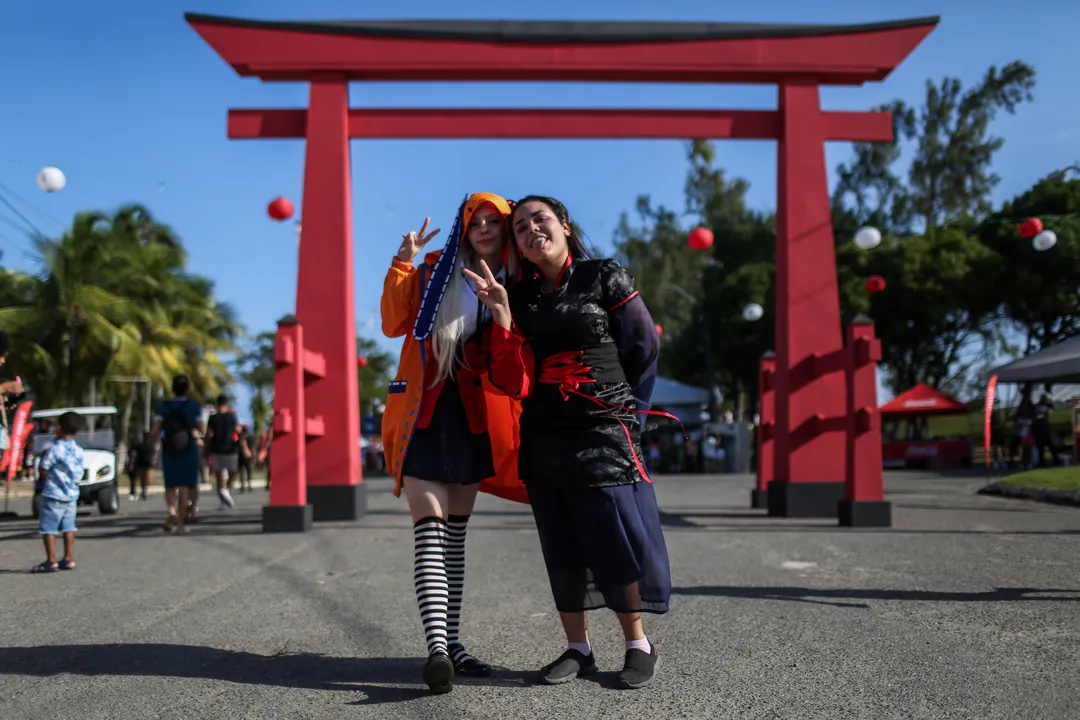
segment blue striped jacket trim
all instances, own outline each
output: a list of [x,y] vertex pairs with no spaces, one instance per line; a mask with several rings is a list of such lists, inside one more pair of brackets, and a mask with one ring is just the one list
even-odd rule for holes
[[459,208],[446,246],[435,265],[421,301],[421,305],[413,329],[414,338],[421,341],[426,340],[432,332],[438,309],[450,280],[460,247],[462,233],[461,220],[469,196],[467,194]]

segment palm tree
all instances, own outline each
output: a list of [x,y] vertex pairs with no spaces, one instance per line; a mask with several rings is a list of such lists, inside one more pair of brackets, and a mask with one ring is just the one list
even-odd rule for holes
[[[85,398],[87,389],[99,378],[115,375],[142,376],[158,387],[167,385],[174,373],[185,372],[192,376],[197,394],[211,396],[232,379],[221,356],[233,351],[240,328],[230,307],[213,298],[213,282],[185,271],[186,255],[179,239],[167,226],[156,222],[144,207],[129,204],[108,217],[100,212],[80,213],[60,240],[34,239],[42,267],[35,277],[6,272],[0,299],[0,323],[16,337],[13,357],[39,405],[54,405],[63,398],[69,405]],[[121,407],[120,452],[124,452],[136,389],[130,385],[106,385],[103,399],[111,399]]]
[[254,393],[250,408],[254,427],[253,434],[257,437],[272,420],[272,404],[275,366],[274,355],[275,332],[262,332],[255,337],[247,350],[237,359],[241,378],[250,386]]

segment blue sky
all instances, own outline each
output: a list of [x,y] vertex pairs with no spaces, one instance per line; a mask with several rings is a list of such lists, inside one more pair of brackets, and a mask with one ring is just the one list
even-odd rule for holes
[[[228,141],[225,122],[227,108],[306,106],[306,84],[268,84],[238,77],[181,17],[185,11],[261,19],[396,19],[400,18],[569,19],[857,23],[941,14],[941,25],[888,80],[877,85],[823,91],[823,106],[833,109],[865,109],[897,97],[919,104],[926,79],[956,76],[969,86],[991,66],[1024,59],[1039,72],[1035,101],[996,122],[992,130],[1007,141],[994,166],[1002,178],[994,201],[1011,197],[1048,172],[1080,160],[1080,98],[1075,81],[1080,55],[1074,32],[1080,25],[1080,4],[1046,0],[1021,3],[966,0],[880,4],[843,0],[815,3],[775,0],[735,4],[681,0],[512,3],[475,1],[465,5],[419,0],[382,4],[338,0],[126,1],[11,3],[0,30],[4,101],[0,119],[0,182],[18,194],[15,205],[43,231],[58,234],[76,211],[140,202],[182,235],[193,271],[215,278],[219,295],[233,305],[252,334],[269,328],[294,305],[297,251],[294,227],[267,219],[265,205],[278,194],[294,200],[300,212],[304,146],[303,141]],[[353,142],[355,267],[358,331],[396,353],[400,344],[380,336],[377,316],[382,277],[403,232],[418,226],[427,214],[447,231],[462,194],[485,189],[513,197],[536,191],[562,197],[593,240],[607,250],[618,218],[641,193],[680,209],[686,168],[684,144],[676,141],[478,141],[357,141]],[[426,84],[353,85],[352,105],[439,107],[457,106],[775,108],[775,88],[758,86]],[[751,182],[750,203],[763,209],[774,206],[776,165],[774,143],[729,141],[719,145],[719,164]],[[0,221],[0,247],[5,265],[31,269],[27,237]],[[61,166],[69,181],[64,191],[46,196],[35,187],[35,173],[44,165]],[[850,155],[848,144],[830,144],[826,152],[830,172]]]

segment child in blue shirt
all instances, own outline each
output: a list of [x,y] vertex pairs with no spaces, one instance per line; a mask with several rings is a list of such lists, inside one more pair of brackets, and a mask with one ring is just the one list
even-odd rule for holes
[[[58,418],[55,443],[46,451],[39,464],[42,493],[39,532],[43,538],[47,556],[46,561],[32,568],[32,572],[53,572],[59,569],[69,570],[74,568],[74,542],[76,510],[80,493],[80,481],[84,472],[84,456],[82,448],[74,442],[73,436],[82,428],[83,418],[75,412],[66,412]],[[56,537],[59,533],[64,535],[64,557],[60,562],[56,560]]]

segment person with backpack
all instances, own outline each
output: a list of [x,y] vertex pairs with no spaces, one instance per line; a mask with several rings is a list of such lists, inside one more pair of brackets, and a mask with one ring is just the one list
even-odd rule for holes
[[235,502],[231,495],[230,487],[238,471],[238,448],[237,437],[238,423],[236,415],[230,408],[227,396],[219,395],[216,401],[217,412],[209,417],[207,424],[206,447],[210,462],[210,468],[215,478],[220,502],[219,510],[234,507]]
[[151,433],[156,449],[160,445],[162,468],[168,517],[163,528],[165,532],[184,534],[189,531],[187,526],[189,502],[197,491],[199,479],[200,445],[199,436],[205,435],[206,427],[201,418],[202,411],[199,403],[188,397],[190,382],[186,375],[177,375],[172,382],[174,398],[166,401],[158,408]]

